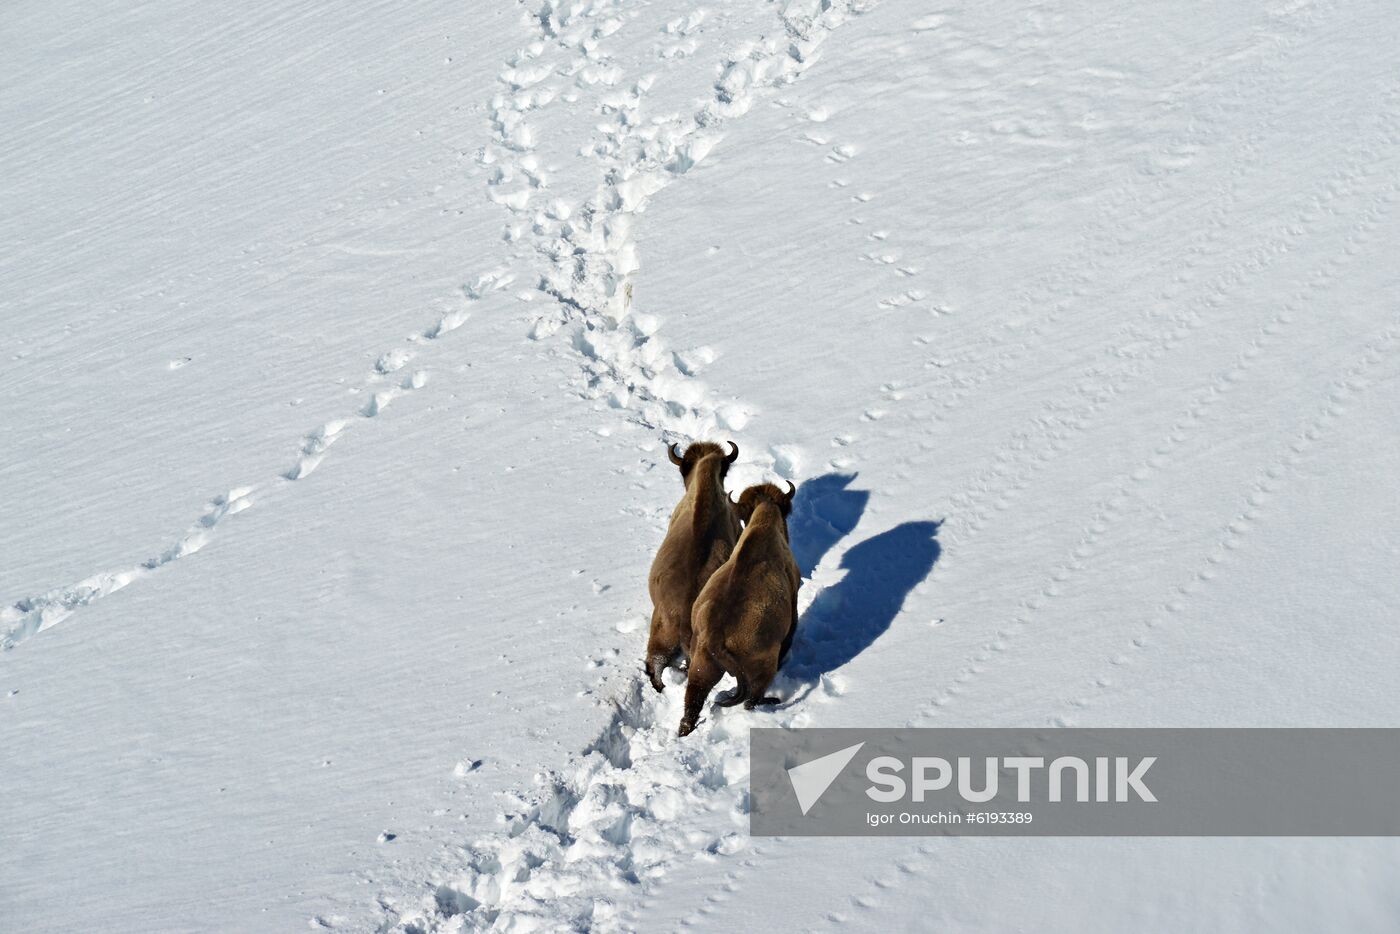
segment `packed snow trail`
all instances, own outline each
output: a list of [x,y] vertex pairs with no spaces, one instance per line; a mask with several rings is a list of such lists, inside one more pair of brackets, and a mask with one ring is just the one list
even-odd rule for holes
[[[536,795],[505,814],[508,831],[470,847],[462,870],[447,868],[418,906],[394,904],[381,929],[405,932],[479,927],[506,930],[628,930],[633,922],[621,918],[607,892],[657,879],[698,852],[729,857],[746,847],[748,726],[802,723],[801,704],[790,704],[782,711],[708,716],[685,743],[675,740],[684,680],[671,670],[668,690],[659,698],[627,667],[609,679],[620,696],[608,724],[560,772],[547,772]],[[861,3],[793,2],[783,8],[778,36],[763,36],[722,61],[712,97],[692,117],[647,122],[640,115],[651,77],[599,104],[602,115],[616,115],[590,147],[604,184],[577,212],[559,199],[530,219],[537,254],[547,263],[539,287],[560,304],[537,321],[529,336],[541,340],[568,326],[572,345],[584,360],[587,395],[669,438],[733,437],[747,425],[750,412],[739,402],[717,403],[679,357],[667,352],[656,335],[659,320],[632,307],[632,276],[640,265],[631,225],[653,197],[700,162],[719,142],[725,123],[743,116],[765,91],[796,81],[829,35],[863,7]],[[494,187],[521,174],[539,187],[533,133],[523,121],[534,108],[559,96],[555,89],[535,90],[545,74],[579,74],[578,86],[592,85],[595,72],[610,68],[604,41],[618,29],[607,2],[580,8],[552,0],[536,19],[539,38],[509,62],[499,81],[515,93],[494,98],[492,124],[512,169],[492,175]],[[822,515],[821,506],[861,494],[822,496],[820,484],[800,490],[791,524],[797,541],[820,540],[839,525],[854,525],[848,514]],[[790,693],[840,695],[839,681],[810,658],[811,634],[775,686]],[[791,480],[803,455],[790,447],[774,447],[755,458],[739,434],[744,477],[761,465]],[[516,215],[527,214],[529,187],[494,198]],[[564,64],[533,65],[550,48],[549,37],[573,53]],[[820,592],[810,585],[800,598],[805,609]],[[510,241],[523,236],[514,225],[505,234]],[[805,684],[790,671],[806,671]]]

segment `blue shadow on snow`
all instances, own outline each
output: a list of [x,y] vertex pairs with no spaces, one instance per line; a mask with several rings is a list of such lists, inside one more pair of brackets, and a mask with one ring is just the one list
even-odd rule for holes
[[848,489],[856,475],[832,473],[807,480],[797,489],[788,523],[792,549],[803,579],[809,578],[826,553],[839,541],[855,528],[870,498],[869,491]]
[[[824,588],[800,619],[793,650],[783,669],[783,674],[807,682],[848,663],[888,630],[911,591],[928,576],[942,551],[936,537],[942,521],[917,521],[903,523],[853,546],[843,555],[840,566],[849,572],[838,584]],[[797,549],[798,532],[792,529],[795,553],[806,574],[807,570]],[[819,550],[823,554],[834,540]]]

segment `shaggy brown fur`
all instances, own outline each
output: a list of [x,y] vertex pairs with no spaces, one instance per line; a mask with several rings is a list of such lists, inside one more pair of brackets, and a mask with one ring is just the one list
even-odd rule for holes
[[729,559],[708,579],[693,607],[693,638],[684,711],[678,734],[684,737],[694,729],[706,699],[726,671],[737,679],[737,687],[716,698],[721,707],[744,703],[746,708],[779,701],[764,694],[791,645],[797,625],[797,594],[801,576],[790,547],[786,520],[796,488],[783,492],[771,483],[745,489],[736,508],[746,525]]
[[666,536],[652,564],[649,576],[649,589],[654,608],[644,668],[655,690],[663,691],[662,671],[683,653],[689,655],[691,644],[691,610],[697,594],[712,574],[727,560],[739,536],[739,521],[722,485],[729,466],[739,456],[736,444],[727,456],[717,444],[698,442],[689,446],[682,458],[673,445],[668,451],[671,462],[679,467],[686,490],[673,512]]

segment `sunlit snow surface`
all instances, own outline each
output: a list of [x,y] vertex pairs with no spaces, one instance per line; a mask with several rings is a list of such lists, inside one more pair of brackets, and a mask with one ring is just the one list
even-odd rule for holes
[[[1400,847],[1369,839],[749,839],[746,734],[750,726],[1394,726],[1398,721],[1399,397],[1400,17],[1384,2],[921,4],[910,0],[417,2],[98,5],[24,0],[6,10],[0,52],[0,640],[0,930],[773,931],[1394,930]],[[775,711],[712,710],[693,736],[678,741],[679,681],[658,697],[639,679],[649,608],[645,573],[681,487],[662,444],[702,437],[739,443],[731,487],[778,477],[800,485],[791,534],[804,574],[801,629]]]

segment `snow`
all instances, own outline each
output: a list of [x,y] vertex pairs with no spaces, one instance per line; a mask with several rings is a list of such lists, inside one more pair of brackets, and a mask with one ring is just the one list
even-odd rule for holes
[[[0,475],[0,927],[27,930],[809,930],[1391,930],[1400,849],[1385,839],[749,839],[745,811],[750,726],[1388,726],[1397,721],[1399,503],[1389,494],[1400,387],[1396,201],[1400,199],[1400,89],[1392,65],[1400,23],[1383,3],[916,4],[910,0],[719,0],[702,8],[643,0],[544,0],[534,5],[247,3],[233,13],[161,0],[121,10],[61,1],[9,9],[0,65],[1,420],[9,443]],[[663,445],[702,437],[739,443],[731,488],[774,477],[800,484],[791,530],[803,574],[802,623],[776,711],[712,710],[692,737],[676,739],[680,690],[654,695],[639,675],[648,617],[645,573],[681,487]]]

